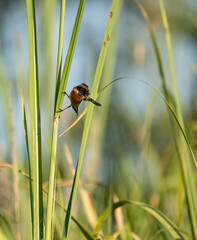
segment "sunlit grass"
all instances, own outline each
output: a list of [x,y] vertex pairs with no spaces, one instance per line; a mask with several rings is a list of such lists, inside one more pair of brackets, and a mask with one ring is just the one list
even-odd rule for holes
[[[95,71],[93,80],[87,80],[91,87],[91,97],[102,103],[102,108],[95,108],[93,104],[88,104],[76,120],[73,116],[73,122],[63,133],[59,133],[59,124],[63,118],[58,111],[62,106],[69,75],[85,8],[85,0],[79,1],[75,22],[66,58],[62,59],[65,14],[66,10],[66,1],[62,0],[60,6],[60,15],[56,71],[56,76],[53,80],[55,89],[51,89],[54,104],[51,108],[53,112],[52,126],[48,131],[52,134],[51,143],[39,118],[46,112],[40,105],[40,93],[45,91],[40,89],[40,71],[38,58],[36,16],[37,11],[34,0],[27,0],[27,13],[29,48],[29,102],[24,98],[20,87],[21,95],[25,157],[21,157],[20,151],[13,153],[20,163],[18,167],[10,163],[9,159],[0,160],[0,171],[6,173],[11,182],[15,180],[9,172],[18,174],[19,184],[15,186],[18,192],[19,206],[21,217],[18,224],[16,214],[12,214],[15,210],[12,202],[9,213],[0,208],[0,239],[23,239],[29,237],[28,239],[118,239],[122,240],[133,239],[197,239],[196,179],[195,174],[197,170],[193,167],[196,163],[195,152],[192,145],[193,140],[186,130],[178,92],[173,60],[173,47],[171,41],[171,34],[167,14],[162,0],[160,0],[160,16],[163,22],[164,30],[163,34],[166,38],[166,44],[169,57],[169,63],[173,84],[173,90],[166,85],[166,76],[162,56],[163,49],[159,49],[159,43],[149,14],[143,6],[136,0],[137,5],[143,16],[148,27],[158,70],[161,80],[161,89],[136,76],[120,76],[116,68],[116,64],[120,41],[118,32],[121,25],[121,18],[124,11],[124,1],[112,0],[112,7],[108,12],[108,24],[103,27],[104,38],[100,44],[101,48],[96,69],[88,69],[91,73]],[[122,83],[133,82],[140,82],[142,88],[149,88],[152,93],[152,97],[148,103],[144,116],[137,119],[130,103],[126,107],[122,102],[122,97],[118,96],[119,92],[124,91]],[[11,107],[11,93],[2,56],[0,54],[0,80],[1,92],[4,99],[2,112],[6,121],[6,133],[13,151],[14,145],[12,141],[14,135],[10,129],[14,127],[14,120],[11,112],[6,109]],[[155,117],[157,103],[166,106],[167,111]],[[41,152],[41,145],[44,146],[43,142],[47,142],[48,149],[44,149],[42,152],[50,152],[50,163]],[[7,192],[12,192],[12,187],[3,183]],[[54,1],[49,12],[53,16]],[[17,224],[22,226],[16,235]],[[80,138],[75,137],[77,131],[80,131]],[[53,59],[48,59],[46,64],[50,65]],[[51,39],[47,39],[49,49]],[[53,23],[49,21],[48,28]],[[41,141],[41,131],[44,136]],[[48,57],[55,54],[48,53]],[[48,97],[41,101],[48,101]],[[46,182],[42,183],[43,176]],[[7,196],[2,196],[3,201]]]

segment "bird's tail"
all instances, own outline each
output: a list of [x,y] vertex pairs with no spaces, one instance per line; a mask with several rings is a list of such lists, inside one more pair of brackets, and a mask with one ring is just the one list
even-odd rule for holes
[[87,99],[86,97],[86,101],[90,101],[91,102],[97,106],[101,106],[102,105],[91,98],[89,96]]

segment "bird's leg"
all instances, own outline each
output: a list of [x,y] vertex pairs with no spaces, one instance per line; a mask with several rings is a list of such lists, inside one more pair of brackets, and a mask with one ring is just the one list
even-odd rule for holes
[[74,106],[72,106],[73,109],[76,113],[78,118],[78,107]]
[[56,112],[58,113],[62,112],[67,109],[71,107],[71,105],[69,105],[69,106],[63,109],[61,109],[58,111]]
[[70,98],[68,94],[66,92],[62,92],[65,96],[66,94],[68,98]]

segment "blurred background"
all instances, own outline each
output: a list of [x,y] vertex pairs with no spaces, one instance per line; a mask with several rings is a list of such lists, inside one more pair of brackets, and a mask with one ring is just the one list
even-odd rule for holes
[[[149,83],[162,92],[162,85],[155,54],[146,22],[135,2],[131,0],[121,1],[121,6],[114,29],[104,71],[102,77],[100,89],[115,78],[122,77],[133,77],[118,81],[110,86],[99,96],[98,100],[102,105],[101,109],[95,107],[94,115],[82,171],[81,177],[87,181],[84,187],[89,191],[98,215],[105,209],[108,195],[107,189],[95,184],[95,181],[113,187],[113,191],[119,199],[131,199],[153,204],[176,222],[180,221],[180,225],[186,232],[186,210],[183,205],[182,217],[178,216],[177,207],[177,192],[180,186],[180,171],[174,151],[174,147],[167,109],[164,102],[151,88],[134,78],[141,79]],[[29,94],[28,81],[28,40],[26,6],[25,1],[19,0],[1,0],[0,5],[0,134],[0,163],[12,163],[15,158],[18,168],[28,172],[26,147],[19,87],[22,87],[25,105],[27,111],[28,125],[30,130]],[[176,77],[181,105],[192,146],[196,148],[197,121],[197,36],[197,3],[193,0],[166,0],[165,5],[171,31],[172,43]],[[43,177],[44,181],[48,181],[54,102],[60,7],[60,1],[50,0],[36,1],[36,10],[40,91],[42,135]],[[112,0],[87,0],[66,90],[69,94],[73,87],[84,82],[91,87],[108,19]],[[60,179],[71,180],[72,176],[69,166],[69,160],[75,166],[79,153],[84,121],[83,119],[70,132],[59,139],[57,159]],[[158,44],[162,59],[169,91],[173,92],[165,35],[160,10],[159,1],[149,0],[141,1],[151,20]],[[14,223],[13,173],[8,170],[0,169],[0,214]],[[148,216],[143,217],[144,226],[135,219],[141,219],[142,212],[136,213],[133,208],[127,207],[125,212],[126,218],[131,219],[125,227],[139,233],[142,239],[148,239],[159,226],[155,226],[151,229],[147,222]],[[66,56],[79,1],[67,0],[66,6],[63,63]],[[76,113],[70,109],[61,114],[59,133],[61,133],[75,121]],[[20,197],[28,197],[27,189],[29,184],[23,177],[19,176]],[[21,225],[27,227],[31,219],[23,213],[24,209],[20,209]],[[80,105],[79,114],[89,103],[85,102]],[[69,99],[65,96],[64,107],[69,106]],[[67,187],[62,190],[66,193],[71,189]],[[75,215],[80,204],[76,203]],[[27,239],[24,234],[22,239]]]

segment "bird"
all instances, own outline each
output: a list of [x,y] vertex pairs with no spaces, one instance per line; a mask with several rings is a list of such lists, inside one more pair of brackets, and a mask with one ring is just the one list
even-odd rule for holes
[[61,112],[71,107],[73,108],[73,109],[76,113],[78,116],[78,110],[79,106],[82,101],[87,101],[91,102],[97,106],[101,106],[101,104],[97,102],[93,99],[89,97],[90,93],[89,91],[89,87],[84,83],[83,83],[79,85],[74,87],[69,96],[66,92],[61,92],[65,95],[67,95],[70,100],[71,104],[67,107],[63,109],[61,109],[57,112]]

